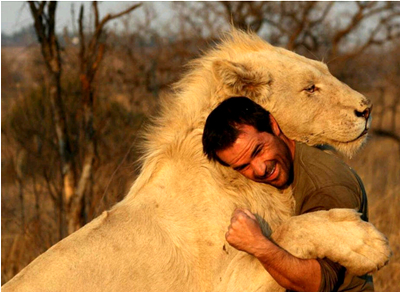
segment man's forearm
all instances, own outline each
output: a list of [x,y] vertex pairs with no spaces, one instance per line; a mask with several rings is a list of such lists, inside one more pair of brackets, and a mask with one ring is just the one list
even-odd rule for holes
[[283,287],[289,290],[297,291],[318,292],[321,281],[321,267],[317,260],[313,259],[306,260],[295,257],[266,238],[259,241],[253,253],[253,254],[261,263],[274,279]]
[[321,267],[318,261],[313,259],[307,260],[300,259],[293,256],[272,242],[264,236],[256,218],[249,210],[243,209],[236,209],[233,214],[231,219],[231,223],[225,236],[230,245],[239,250],[244,251],[255,256],[270,274],[280,285],[288,290],[314,292],[318,292],[321,282]]

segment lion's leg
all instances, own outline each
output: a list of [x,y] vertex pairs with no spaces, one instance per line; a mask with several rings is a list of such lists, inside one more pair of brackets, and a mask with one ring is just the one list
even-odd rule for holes
[[333,209],[328,211],[319,211],[292,217],[276,229],[272,235],[272,239],[280,246],[295,256],[302,258],[322,258],[326,257],[346,267],[349,272],[356,275],[361,275],[374,272],[384,266],[392,254],[386,237],[381,233],[371,224],[360,219],[360,214],[353,210],[349,209]]

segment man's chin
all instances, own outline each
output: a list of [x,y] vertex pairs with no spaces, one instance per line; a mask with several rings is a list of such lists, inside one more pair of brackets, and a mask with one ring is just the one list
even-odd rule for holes
[[278,180],[274,181],[262,180],[256,180],[256,182],[267,184],[272,186],[278,189],[284,189],[288,187],[287,183],[281,182]]
[[277,186],[275,187],[281,190],[284,190],[288,188],[288,187],[291,185],[286,183],[284,184],[279,185],[281,186]]
[[272,183],[267,183],[270,185],[278,189],[283,190],[287,188],[288,187],[290,186],[286,183],[278,182],[274,183],[276,182]]
[[289,187],[292,181],[288,178],[279,176],[276,180],[268,182],[264,182],[278,189],[283,190]]

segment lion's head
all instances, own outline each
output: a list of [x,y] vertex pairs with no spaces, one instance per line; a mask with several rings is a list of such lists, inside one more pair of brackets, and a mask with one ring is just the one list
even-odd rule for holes
[[348,156],[350,156],[361,147],[366,138],[371,118],[370,114],[371,104],[368,99],[331,75],[327,67],[324,63],[308,59],[282,48],[273,47],[255,35],[233,31],[228,39],[223,42],[219,47],[207,56],[211,62],[212,71],[217,84],[217,94],[220,100],[232,96],[247,96],[262,105],[274,115],[283,131],[287,136],[295,140],[304,142],[310,145],[329,144]]

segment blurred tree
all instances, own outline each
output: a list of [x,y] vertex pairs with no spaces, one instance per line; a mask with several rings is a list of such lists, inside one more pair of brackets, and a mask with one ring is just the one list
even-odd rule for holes
[[[96,153],[95,129],[93,124],[94,108],[94,94],[95,90],[93,83],[100,64],[103,59],[105,47],[105,40],[106,38],[104,29],[106,24],[110,21],[129,13],[138,8],[142,4],[136,4],[117,14],[107,14],[104,18],[100,19],[97,2],[93,0],[92,5],[94,17],[93,30],[92,36],[85,34],[83,21],[84,17],[84,4],[81,5],[79,17],[79,40],[80,48],[79,52],[80,74],[79,78],[81,83],[82,98],[83,126],[85,139],[83,143],[85,150],[81,175],[73,198],[67,198],[71,215],[68,228],[69,234],[76,230],[86,222],[82,222],[82,212],[84,212],[84,205],[89,206],[91,199],[89,195],[86,199],[87,204],[83,201],[85,192],[89,183],[89,180],[92,176],[92,168]],[[87,217],[88,206],[86,210],[86,221]],[[86,42],[88,36],[89,40]]]
[[[117,14],[108,14],[100,20],[97,2],[93,1],[94,31],[87,44],[83,23],[83,4],[81,7],[79,19],[79,27],[80,49],[79,53],[81,89],[82,93],[81,106],[83,119],[82,126],[85,138],[83,143],[80,147],[84,149],[83,163],[77,163],[77,149],[73,150],[71,146],[71,140],[68,134],[65,112],[71,108],[65,107],[61,92],[61,75],[62,69],[60,49],[55,31],[55,14],[57,5],[56,1],[48,2],[44,1],[34,2],[29,1],[29,5],[34,21],[35,30],[42,49],[42,54],[44,58],[48,75],[49,98],[51,102],[55,130],[57,135],[63,182],[63,193],[59,199],[60,217],[60,238],[76,230],[84,224],[84,196],[89,180],[92,175],[92,169],[95,156],[95,132],[93,122],[93,110],[94,91],[93,82],[100,63],[103,58],[105,37],[104,28],[109,21],[120,17],[138,8],[141,4],[136,4]],[[80,170],[76,167],[80,165]]]
[[63,194],[59,197],[60,219],[60,238],[64,238],[67,233],[65,221],[66,217],[64,201],[63,195],[67,200],[73,196],[75,183],[75,166],[66,124],[65,108],[61,94],[61,62],[60,49],[57,37],[55,33],[55,15],[57,2],[37,2],[29,1],[30,10],[34,21],[35,30],[39,41],[41,45],[42,54],[44,58],[47,70],[49,99],[52,107],[52,112],[56,134],[58,139],[59,153],[61,160],[61,171],[63,179]]
[[357,56],[370,47],[376,45],[383,45],[395,39],[400,37],[400,3],[388,1],[364,1],[346,2],[344,7],[342,3],[330,2],[316,2],[312,1],[300,2],[233,2],[225,1],[220,3],[225,9],[227,21],[231,20],[234,26],[243,29],[251,29],[265,36],[273,44],[283,46],[291,50],[305,50],[314,53],[323,53],[328,61],[337,58],[344,60]]
[[236,27],[243,30],[247,30],[249,29],[255,32],[259,32],[261,28],[270,15],[274,6],[273,3],[261,1],[263,2],[239,1],[241,2],[224,1],[220,1],[221,5],[225,8],[226,16],[227,21],[232,23]]
[[[397,41],[393,46],[383,51],[384,58],[380,57],[376,62],[375,66],[381,68],[380,74],[376,74],[373,81],[372,81],[375,94],[374,106],[376,106],[377,110],[374,115],[376,119],[375,128],[373,134],[390,138],[398,143],[400,152],[400,69],[400,55],[398,54],[400,47],[400,41]],[[375,77],[379,75],[379,79]],[[371,57],[368,61],[371,62]]]

